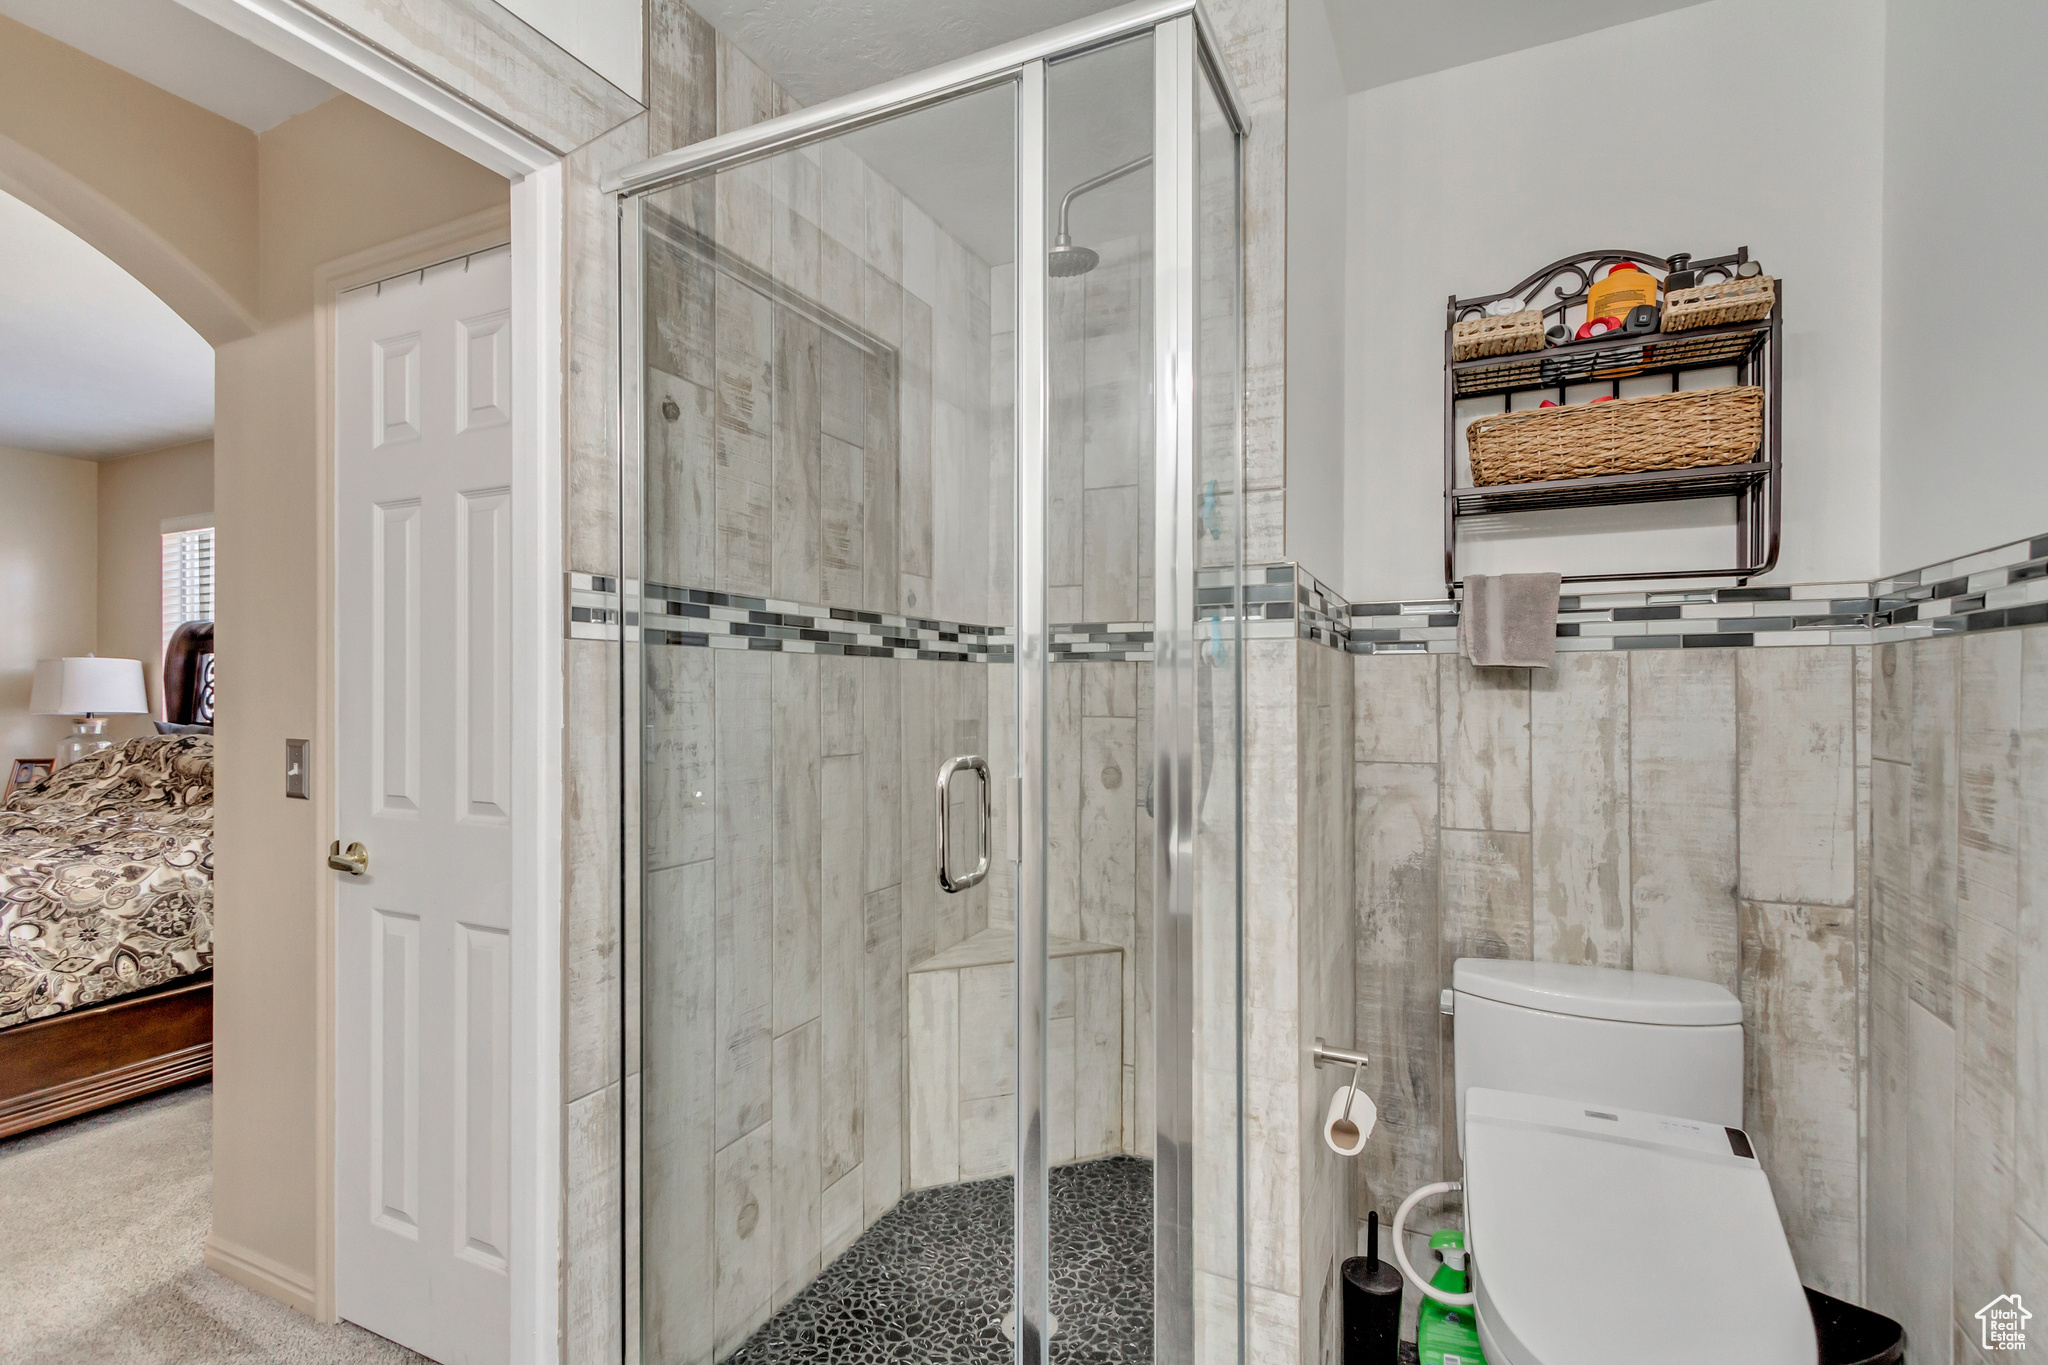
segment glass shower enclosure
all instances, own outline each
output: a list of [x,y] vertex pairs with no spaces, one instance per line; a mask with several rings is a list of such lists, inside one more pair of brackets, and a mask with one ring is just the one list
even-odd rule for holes
[[630,168],[611,184],[620,212],[625,944],[627,1358],[650,1363],[860,1360],[1218,1362],[1243,1359],[1241,659],[1243,351],[1239,165],[1245,122],[1196,5],[1138,4],[874,89],[735,130]]

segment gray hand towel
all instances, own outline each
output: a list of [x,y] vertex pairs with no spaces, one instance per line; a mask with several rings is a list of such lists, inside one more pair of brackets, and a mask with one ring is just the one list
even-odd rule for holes
[[1561,575],[1553,573],[1495,575],[1467,574],[1459,624],[1461,649],[1473,666],[1548,667],[1553,665]]

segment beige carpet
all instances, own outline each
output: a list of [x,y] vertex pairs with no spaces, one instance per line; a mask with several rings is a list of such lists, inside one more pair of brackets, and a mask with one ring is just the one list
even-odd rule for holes
[[424,1358],[350,1324],[324,1325],[207,1270],[200,1259],[210,1223],[210,1085],[200,1084],[0,1143],[0,1353],[12,1365],[326,1365],[418,1365]]

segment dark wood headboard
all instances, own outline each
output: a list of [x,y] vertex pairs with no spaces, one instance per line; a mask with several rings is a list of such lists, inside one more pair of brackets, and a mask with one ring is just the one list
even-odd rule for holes
[[164,661],[164,700],[166,721],[175,724],[212,724],[215,711],[214,656],[214,624],[209,621],[189,621],[177,627],[166,649]]

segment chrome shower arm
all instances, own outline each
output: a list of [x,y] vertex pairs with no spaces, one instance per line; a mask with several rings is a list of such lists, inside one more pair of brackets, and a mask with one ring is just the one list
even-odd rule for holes
[[1068,191],[1061,201],[1058,226],[1058,240],[1065,241],[1069,235],[1068,219],[1070,206],[1073,200],[1083,194],[1103,186],[1152,164],[1154,156],[1147,154],[1078,184]]

